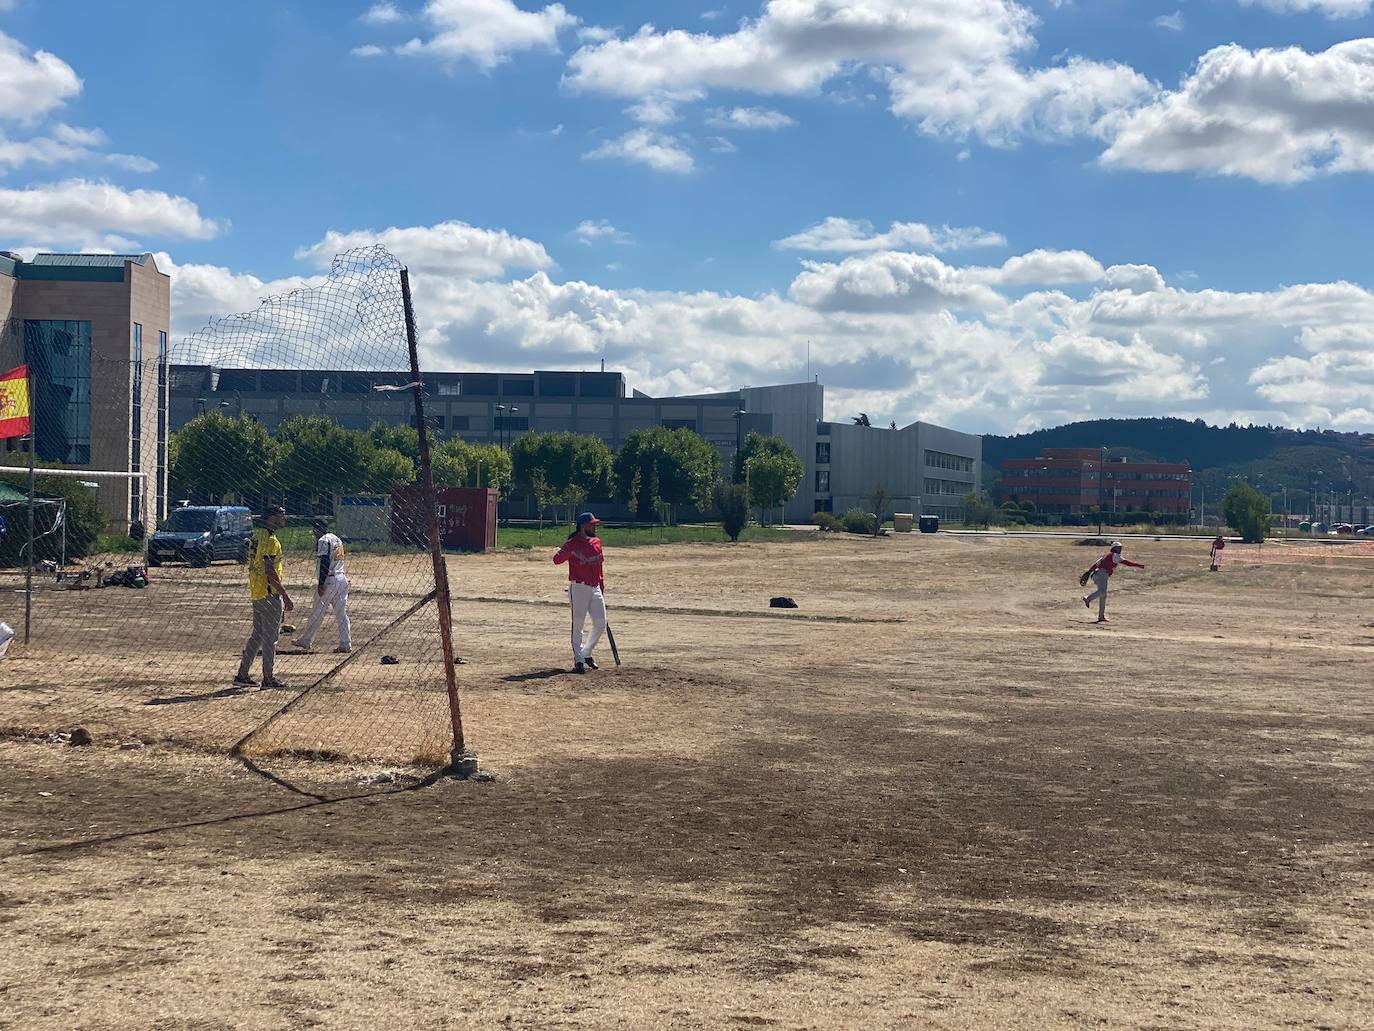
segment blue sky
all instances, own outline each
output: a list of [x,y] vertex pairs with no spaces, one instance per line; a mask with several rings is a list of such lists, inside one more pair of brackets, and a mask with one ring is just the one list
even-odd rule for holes
[[245,0],[232,4],[0,0],[0,234],[13,249],[153,249],[173,273],[177,333],[320,274],[333,248],[381,240],[414,269],[428,364],[448,368],[590,368],[603,357],[646,391],[717,389],[803,377],[807,340],[836,418],[861,407],[885,421],[923,418],[990,433],[1089,417],[1167,414],[1374,430],[1374,278],[1367,256],[1374,220],[1374,12],[1370,0],[779,0],[704,4],[503,0]]

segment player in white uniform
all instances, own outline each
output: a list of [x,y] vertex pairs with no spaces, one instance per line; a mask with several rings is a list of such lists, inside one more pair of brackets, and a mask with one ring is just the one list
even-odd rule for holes
[[329,531],[325,519],[315,519],[312,529],[317,541],[317,591],[312,610],[301,635],[291,643],[306,652],[313,650],[313,641],[321,627],[326,611],[332,607],[338,625],[339,639],[338,653],[347,653],[352,651],[351,629],[347,606],[349,584],[344,571],[345,547],[339,537]]

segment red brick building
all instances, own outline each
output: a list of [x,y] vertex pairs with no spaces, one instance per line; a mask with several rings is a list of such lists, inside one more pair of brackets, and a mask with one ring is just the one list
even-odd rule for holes
[[1033,503],[1041,513],[1080,514],[1100,507],[1105,511],[1143,510],[1161,513],[1182,514],[1190,510],[1190,466],[1186,463],[1139,463],[1124,461],[1104,461],[1104,450],[1092,448],[1044,448],[1038,458],[1005,460],[1002,464],[1003,492],[1010,500]]

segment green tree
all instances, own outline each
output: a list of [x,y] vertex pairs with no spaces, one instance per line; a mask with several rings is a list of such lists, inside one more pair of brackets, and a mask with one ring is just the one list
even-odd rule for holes
[[1269,531],[1269,503],[1265,496],[1247,483],[1239,481],[1228,490],[1222,500],[1221,511],[1227,525],[1236,530],[1246,542],[1261,543]]
[[566,432],[524,434],[512,445],[510,453],[515,487],[535,500],[542,523],[543,509],[554,503],[568,506],[570,522],[572,510],[583,505],[588,497],[608,495],[614,456],[604,441],[597,437]]
[[348,430],[325,415],[301,415],[287,420],[278,427],[277,437],[282,449],[280,484],[286,489],[309,495],[328,495],[335,498],[342,494],[372,489],[372,472],[377,450],[366,433]]
[[436,487],[454,486],[481,487],[494,487],[505,494],[511,482],[511,457],[505,450],[494,444],[476,444],[454,437],[433,449],[431,456],[432,473]]
[[[41,462],[35,482],[35,496],[50,499],[65,499],[65,542],[67,559],[83,558],[92,553],[100,535],[105,529],[108,520],[96,501],[96,492],[75,478],[42,476]],[[27,563],[28,513],[27,501],[5,504],[0,510],[6,522],[5,532],[0,535],[0,568],[18,567]],[[34,507],[35,560],[59,560],[62,555],[62,532],[56,530],[57,507],[47,504]],[[27,455],[15,452],[4,456],[5,465],[0,471],[4,483],[26,496],[28,490]],[[10,468],[11,463],[19,465],[22,460],[22,468]]]
[[783,505],[795,495],[804,475],[804,468],[799,457],[780,435],[764,436],[752,431],[736,456],[737,467],[744,470],[743,479],[748,485],[750,503],[763,513]]
[[866,499],[868,503],[869,511],[873,512],[875,517],[874,536],[881,532],[887,509],[892,500],[892,495],[885,483],[878,483],[870,491]]
[[714,487],[714,504],[720,516],[723,530],[732,543],[737,541],[748,521],[749,498],[747,489],[743,484],[719,482]]
[[277,485],[281,448],[261,424],[245,416],[229,417],[217,411],[194,418],[173,435],[171,477],[180,488],[199,500],[219,503],[228,495],[257,494]]
[[712,490],[721,466],[719,454],[706,439],[689,429],[669,430],[661,426],[650,429],[632,431],[614,459],[613,470],[616,496],[636,509],[639,519],[649,519],[657,512],[666,522],[674,522],[677,506],[693,504],[702,509],[710,507]]
[[416,463],[399,451],[389,448],[371,448],[362,486],[363,490],[370,493],[388,493],[398,486],[414,483],[417,476]]
[[[373,423],[368,432],[369,437],[376,448],[394,450],[409,458],[418,470],[420,459],[418,430],[411,426],[394,426],[379,420]],[[435,445],[432,433],[430,438],[431,448]]]

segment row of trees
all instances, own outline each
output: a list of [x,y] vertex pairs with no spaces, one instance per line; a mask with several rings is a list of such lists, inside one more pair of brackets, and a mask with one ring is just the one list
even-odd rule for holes
[[[323,415],[301,415],[283,422],[275,434],[250,418],[213,412],[194,419],[173,435],[169,445],[169,475],[179,490],[198,500],[216,501],[230,495],[256,497],[271,493],[334,497],[346,493],[383,493],[416,480],[419,461],[418,431],[409,427],[391,427],[378,422],[369,431],[349,430]],[[431,457],[436,486],[506,486],[511,478],[511,457],[499,447],[452,439],[434,447]]]
[[[639,519],[675,522],[681,508],[690,506],[702,511],[718,506],[722,466],[718,450],[694,430],[657,427],[633,431],[616,453],[599,437],[564,432],[528,433],[514,440],[509,450],[454,438],[433,445],[431,463],[436,486],[496,487],[505,495],[519,493],[532,499],[541,519],[547,510],[563,506],[569,517],[591,498],[614,498],[631,507]],[[259,497],[268,492],[333,498],[346,493],[384,493],[417,479],[420,443],[416,429],[376,423],[367,431],[349,430],[323,415],[301,415],[283,422],[274,435],[253,419],[214,412],[195,418],[173,436],[170,447],[170,475],[179,490],[198,500],[217,500],[229,495]],[[795,495],[804,472],[801,461],[781,437],[751,433],[735,457],[732,482],[741,487],[744,505],[758,509],[763,520]]]

